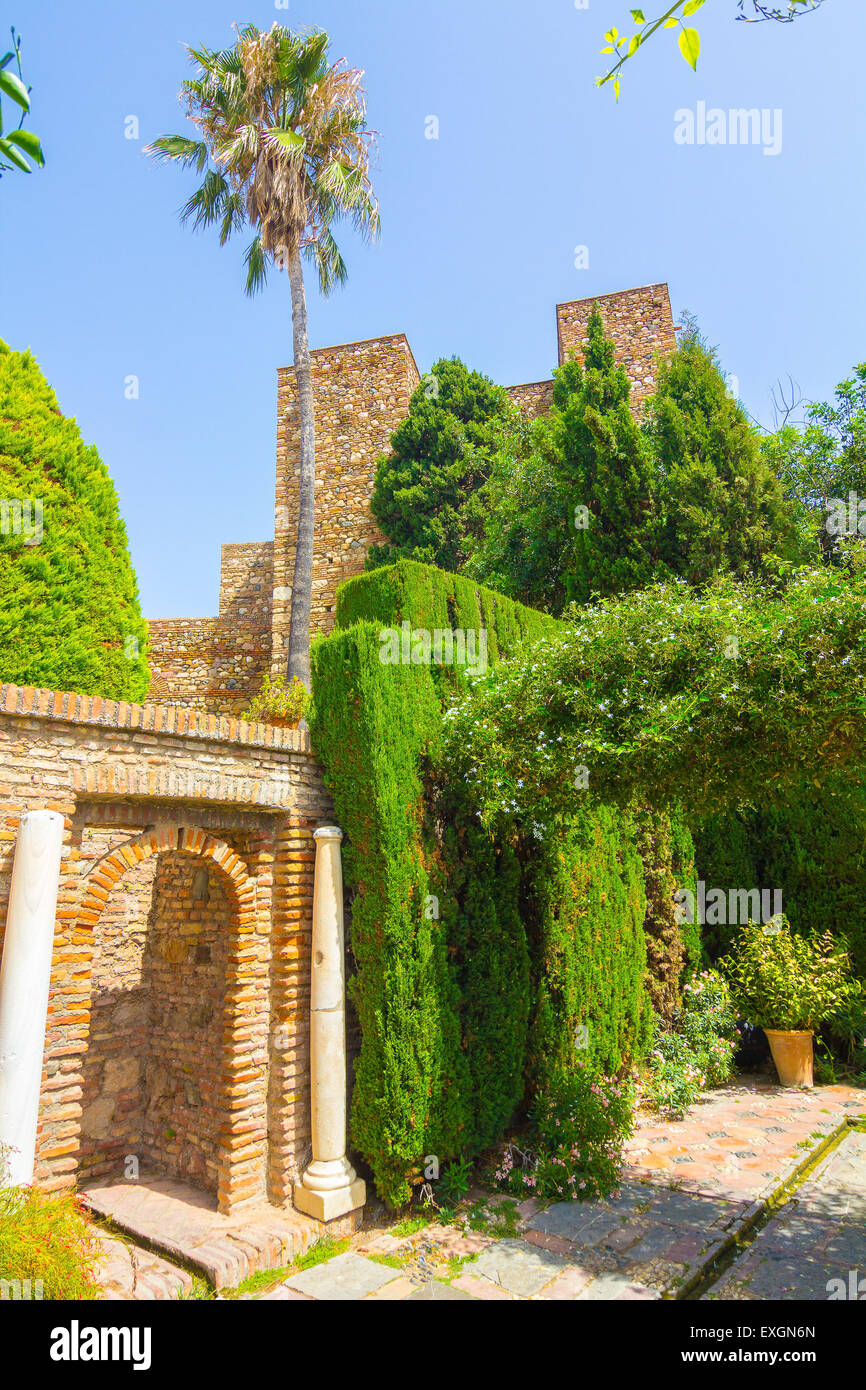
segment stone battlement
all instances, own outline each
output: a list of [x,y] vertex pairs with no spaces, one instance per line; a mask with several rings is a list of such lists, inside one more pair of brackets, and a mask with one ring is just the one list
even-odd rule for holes
[[[293,366],[277,373],[277,443],[274,540],[223,545],[218,616],[150,622],[151,699],[162,704],[236,715],[246,708],[267,670],[275,677],[286,671],[298,504],[300,440],[298,402]],[[391,434],[408,414],[411,397],[422,378],[406,335],[394,334],[311,350],[316,434],[316,519],[312,606],[312,631],[327,632],[333,628],[337,585],[363,571],[370,546],[386,542],[369,510],[378,457],[389,449]],[[562,365],[571,354],[580,358],[592,307],[598,306],[618,358],[630,377],[636,411],[654,390],[656,357],[674,351],[676,340],[667,285],[662,283],[559,304],[556,309],[558,364]],[[553,381],[549,379],[509,387],[511,398],[531,419],[550,410]]]

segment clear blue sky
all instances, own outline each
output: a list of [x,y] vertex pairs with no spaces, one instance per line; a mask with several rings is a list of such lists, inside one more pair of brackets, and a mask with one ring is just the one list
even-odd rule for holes
[[[33,86],[33,122],[48,156],[45,170],[0,182],[0,335],[15,348],[31,347],[70,415],[101,452],[117,485],[147,617],[216,613],[220,543],[272,537],[276,368],[292,359],[287,277],[276,274],[264,295],[251,302],[242,294],[242,239],[220,250],[215,237],[179,228],[176,214],[194,178],[155,166],[140,151],[154,135],[185,128],[176,93],[187,71],[183,43],[230,44],[232,22],[324,27],[333,38],[332,54],[366,70],[371,125],[380,132],[376,179],[384,236],[373,250],[344,239],[351,281],[327,302],[310,292],[312,346],[404,331],[423,372],[438,356],[454,354],[506,384],[547,377],[555,363],[554,303],[656,281],[668,281],[675,311],[694,311],[752,412],[767,420],[769,391],[777,376],[791,372],[808,396],[823,398],[866,352],[863,260],[866,8],[861,0],[834,0],[791,26],[734,24],[735,0],[709,0],[698,17],[705,49],[695,76],[662,32],[627,73],[621,102],[594,86],[604,28],[628,21],[627,2],[596,0],[579,10],[573,0],[374,0],[291,0],[288,10],[254,0],[153,0],[138,4],[27,2],[7,14],[22,33],[25,76]],[[753,146],[684,146],[674,143],[674,112],[704,100],[710,106],[782,109],[784,146],[776,158]],[[590,270],[573,268],[577,244],[590,247]],[[123,398],[128,374],[140,377],[140,400]],[[439,142],[425,139],[425,117],[440,117]],[[140,141],[123,137],[128,115],[140,119]]]

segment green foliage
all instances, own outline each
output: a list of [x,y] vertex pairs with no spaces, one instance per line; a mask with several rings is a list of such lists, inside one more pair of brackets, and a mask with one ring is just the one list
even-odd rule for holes
[[370,509],[391,544],[371,547],[367,562],[368,570],[404,557],[454,571],[462,568],[471,536],[479,530],[483,506],[481,494],[486,482],[496,427],[517,416],[506,391],[455,358],[438,361],[411,396],[408,416],[392,434],[390,453],[379,458]]
[[780,922],[764,925],[751,922],[740,928],[731,953],[720,960],[719,967],[728,980],[733,1000],[741,1015],[757,1026],[780,1031],[812,1031],[844,1007],[849,1000],[860,996],[863,987],[850,977],[850,961],[847,953],[828,931],[814,932],[807,937],[794,933],[787,918]]
[[102,1297],[97,1279],[100,1251],[95,1229],[84,1213],[77,1198],[70,1194],[60,1196],[43,1194],[37,1188],[0,1186],[0,1279],[42,1281],[42,1297],[47,1300],[92,1300]]
[[309,721],[339,822],[346,829],[345,873],[353,894],[351,936],[356,972],[349,986],[363,1031],[352,1105],[352,1141],[372,1168],[378,1192],[391,1206],[406,1202],[429,1154],[445,1166],[470,1162],[499,1139],[522,1104],[527,1078],[533,1090],[549,1069],[548,1049],[564,1060],[574,1056],[575,1024],[590,1024],[591,1050],[612,1071],[647,1049],[642,867],[620,813],[601,811],[564,830],[562,841],[538,844],[527,825],[506,836],[495,836],[479,822],[473,787],[440,770],[444,701],[452,689],[468,689],[473,681],[460,669],[380,661],[381,625],[487,626],[491,662],[527,649],[532,635],[557,628],[555,622],[451,574],[403,561],[348,582],[338,593],[338,631],[312,646],[314,696]]
[[[678,49],[683,60],[695,70],[701,51],[700,35],[697,29],[682,22],[702,8],[706,0],[676,0],[654,18],[648,20],[641,8],[630,8],[631,18],[636,27],[634,34],[622,34],[615,26],[605,33],[602,54],[611,57],[612,65],[605,75],[595,80],[598,87],[612,82],[615,97],[619,100],[622,70],[627,62],[661,29],[676,29]],[[766,4],[760,0],[737,0],[738,11],[736,19],[757,22],[770,20],[787,23],[820,7],[825,0],[785,0],[779,5]]]
[[[819,560],[834,564],[855,563],[865,552],[866,516],[849,514],[849,494],[853,492],[858,503],[866,499],[866,362],[855,367],[853,376],[838,384],[833,402],[811,404],[802,427],[787,423],[762,441],[762,452],[768,465],[778,477],[802,532],[802,544]],[[838,503],[843,502],[847,514],[839,530]],[[854,535],[845,537],[849,527]]]
[[761,456],[759,438],[742,409],[728,391],[715,352],[709,349],[693,324],[679,341],[678,350],[660,363],[656,393],[650,402],[646,430],[655,458],[660,506],[665,518],[659,553],[668,572],[699,586],[720,573],[754,579],[766,574],[768,557],[777,553],[788,559],[807,559],[798,547],[798,534],[781,486]]
[[573,813],[533,846],[524,899],[531,944],[534,1006],[530,1037],[529,1073],[533,1092],[546,1089],[556,1077],[566,1076],[580,1060],[588,1060],[594,1070],[618,1071],[626,1062],[644,1057],[649,1042],[650,1012],[645,987],[646,949],[642,927],[647,901],[632,816],[603,806],[592,812]]
[[699,598],[683,584],[660,586],[578,612],[560,637],[542,639],[530,653],[495,669],[469,692],[460,692],[447,712],[446,758],[455,778],[474,783],[486,824],[502,825],[515,816],[530,814],[538,825],[573,807],[575,770],[587,768],[587,786],[581,795],[598,804],[640,802],[649,788],[656,807],[680,802],[692,815],[710,802],[729,807],[758,794],[768,804],[805,785],[819,752],[826,777],[845,767],[860,769],[866,731],[866,576],[852,577],[826,568],[797,571],[777,590],[720,579]]
[[[523,606],[467,578],[411,561],[400,561],[346,581],[337,590],[336,623],[341,630],[361,621],[375,623],[381,628],[399,628],[407,621],[413,630],[458,630],[478,632],[483,629],[487,635],[487,658],[490,665],[525,652],[542,636],[555,634],[561,626],[551,617]],[[460,667],[433,667],[434,679],[443,686],[460,684]]]
[[54,394],[30,354],[14,352],[0,342],[0,670],[1,681],[129,701],[143,701],[150,681],[145,652],[147,636],[115,490],[95,447],[84,445],[74,420],[62,417]]
[[552,1200],[602,1200],[618,1186],[622,1167],[624,1143],[633,1130],[634,1096],[630,1083],[600,1074],[585,1062],[578,1062],[572,1071],[551,1082],[533,1110],[530,1134],[531,1153],[523,1153],[510,1144],[493,1174],[495,1184],[514,1195]]
[[733,1060],[737,1045],[737,1020],[725,979],[715,971],[705,971],[689,979],[684,988],[681,1007],[674,1016],[673,1026],[665,1026],[659,1019],[656,1028],[649,1070],[648,1096],[654,1107],[673,1116],[681,1116],[697,1099],[704,1088],[724,1085],[734,1073]]
[[440,707],[428,668],[380,663],[377,627],[364,622],[315,644],[311,652],[314,696],[309,718],[314,745],[323,762],[338,821],[348,834],[345,861],[347,883],[356,889],[352,910],[351,943],[357,969],[349,987],[359,1018],[363,1042],[355,1073],[351,1122],[353,1142],[370,1164],[380,1196],[392,1206],[406,1202],[411,1194],[409,1176],[426,1154],[436,1154],[442,1161],[463,1151],[464,1098],[469,1092],[468,1060],[460,1047],[459,1001],[442,922],[424,910],[434,891],[423,833],[421,762],[439,733]]
[[[794,930],[805,935],[816,923],[847,939],[856,975],[866,983],[866,903],[863,892],[863,871],[866,848],[866,785],[848,775],[832,777],[810,787],[807,795],[787,797],[784,804],[754,809],[742,808],[701,821],[694,829],[699,875],[710,887],[752,886],[781,891],[784,908]],[[729,948],[733,929],[729,926],[706,924],[702,932],[709,955],[714,959]],[[824,773],[818,764],[813,771]]]
[[[17,169],[27,173],[32,171],[31,160],[40,167],[44,166],[44,157],[39,139],[34,132],[24,129],[24,123],[30,111],[30,88],[24,84],[20,55],[21,41],[13,26],[11,32],[13,48],[0,59],[0,178],[3,172]],[[13,104],[13,118],[19,124],[6,132],[3,102],[4,97]],[[17,73],[12,71],[13,63],[17,69]]]
[[555,374],[551,413],[535,422],[521,452],[519,433],[513,432],[494,460],[488,492],[485,537],[471,563],[471,572],[531,604],[559,613],[571,601],[586,603],[594,593],[604,596],[643,586],[656,574],[656,529],[652,465],[642,433],[629,408],[630,385],[624,369],[615,363],[613,343],[606,339],[600,314],[595,308],[590,316],[584,362],[568,361]]
[[269,673],[265,673],[259,690],[251,700],[249,707],[240,717],[253,722],[263,722],[296,727],[307,711],[309,695],[302,682],[295,676],[287,688],[284,676],[277,676],[272,682]]

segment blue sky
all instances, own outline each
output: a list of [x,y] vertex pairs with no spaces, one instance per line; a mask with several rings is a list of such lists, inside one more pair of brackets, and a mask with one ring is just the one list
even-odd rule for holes
[[[325,302],[309,287],[312,346],[405,331],[423,372],[440,356],[455,354],[505,384],[545,378],[555,364],[555,302],[667,280],[675,312],[694,311],[752,413],[768,421],[771,384],[790,372],[808,396],[821,399],[866,355],[863,262],[866,8],[860,0],[835,0],[793,25],[734,23],[735,0],[708,0],[698,17],[704,50],[695,75],[663,32],[627,71],[621,102],[594,86],[603,32],[612,23],[626,29],[629,5],[618,0],[533,0],[437,0],[433,5],[400,0],[290,0],[289,9],[252,0],[152,0],[147,5],[29,3],[10,15],[23,35],[24,76],[33,86],[33,121],[49,161],[43,171],[0,182],[0,335],[15,348],[30,347],[87,440],[96,444],[117,485],[147,617],[198,616],[217,612],[220,543],[271,538],[277,367],[291,360],[290,301],[285,274],[253,302],[242,294],[242,239],[220,250],[215,237],[179,228],[176,215],[194,177],[153,165],[140,151],[157,134],[185,128],[176,93],[187,72],[184,43],[230,44],[232,23],[317,25],[332,35],[332,54],[366,70],[370,123],[379,133],[376,179],[384,226],[380,243],[369,249],[343,234],[350,283]],[[774,157],[751,145],[679,145],[674,140],[676,110],[710,106],[782,110],[782,150]],[[141,381],[138,401],[125,400],[124,381],[132,373]],[[589,269],[575,269],[575,246],[589,247]],[[439,141],[424,138],[429,115],[440,118]],[[125,120],[139,120],[140,139],[125,139]]]

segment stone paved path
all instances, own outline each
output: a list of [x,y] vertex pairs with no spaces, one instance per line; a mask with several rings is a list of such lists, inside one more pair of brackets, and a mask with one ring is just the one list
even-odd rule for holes
[[[533,1199],[519,1205],[486,1193],[488,1225],[482,1230],[438,1223],[402,1237],[386,1228],[356,1232],[345,1251],[319,1264],[285,1275],[263,1293],[240,1295],[265,1301],[348,1300],[631,1300],[683,1296],[763,1211],[766,1201],[847,1121],[866,1115],[866,1092],[835,1085],[802,1092],[752,1080],[707,1094],[681,1122],[645,1117],[629,1143],[620,1193],[604,1203],[557,1203],[542,1209]],[[859,1268],[866,1279],[866,1257],[861,1224],[866,1216],[866,1136],[851,1132],[706,1296],[728,1298],[827,1297],[826,1280]],[[284,1266],[309,1247],[319,1231],[300,1214],[267,1208],[236,1219],[220,1218],[203,1195],[187,1203],[190,1192],[166,1181],[146,1184],[116,1184],[90,1191],[91,1204],[173,1253],[192,1258],[218,1288],[231,1288],[277,1255]],[[175,1284],[155,1256],[139,1257],[156,1263],[138,1269],[133,1291],[128,1255],[118,1241],[106,1286],[109,1298],[183,1297],[189,1276],[175,1269]],[[796,1280],[794,1266],[806,1259]]]
[[193,1288],[193,1277],[185,1270],[160,1257],[101,1231],[98,1238],[103,1254],[99,1276],[106,1300],[165,1300],[189,1296]]
[[[866,1092],[838,1086],[800,1092],[757,1081],[709,1092],[682,1121],[643,1119],[628,1148],[621,1192],[605,1203],[558,1203],[542,1209],[532,1199],[516,1208],[514,1229],[504,1238],[437,1225],[402,1239],[386,1232],[356,1234],[350,1249],[313,1268],[289,1276],[261,1297],[267,1300],[329,1299],[636,1300],[676,1296],[691,1288],[703,1272],[760,1214],[768,1197],[809,1160],[846,1120],[866,1115]],[[866,1194],[859,1156],[853,1164],[834,1155],[829,1162],[834,1176],[822,1199],[861,1213]],[[828,1231],[821,1252],[842,1266],[855,1249],[841,1225]],[[742,1293],[733,1284],[727,1297],[776,1298],[776,1292]],[[860,1135],[850,1135],[844,1152],[859,1155]],[[492,1208],[504,1214],[503,1198],[492,1198]],[[765,1274],[762,1288],[769,1289],[773,1281]]]
[[832,1294],[837,1301],[866,1297],[866,1133],[851,1131],[817,1167],[707,1295],[706,1299],[827,1301]]

